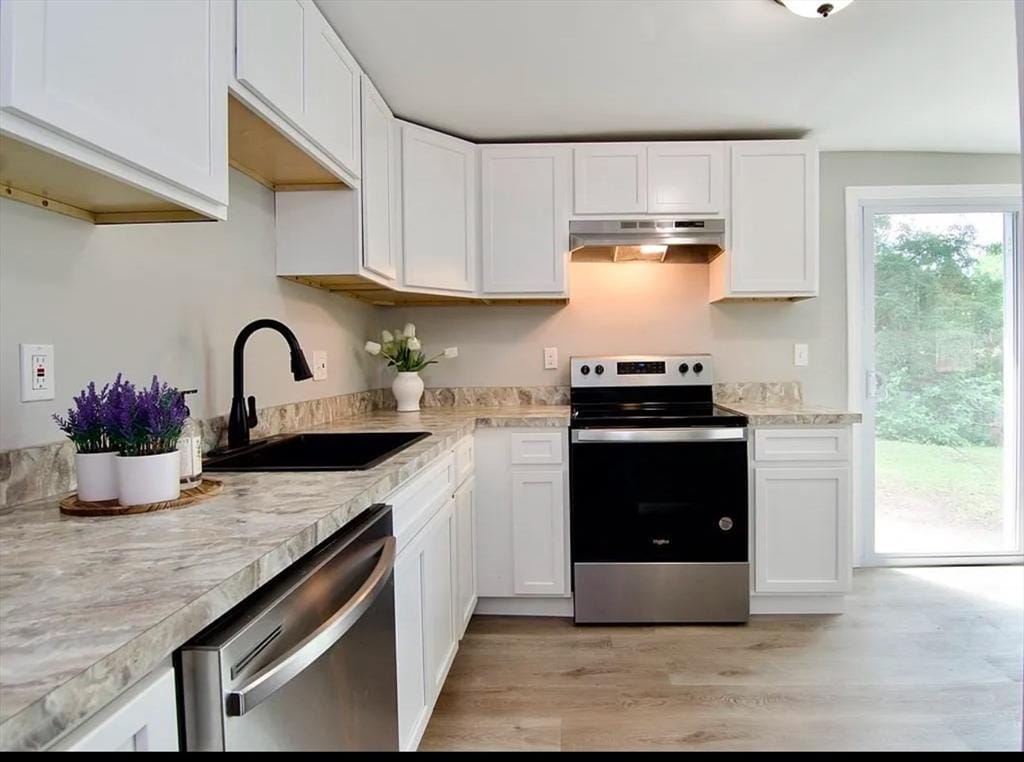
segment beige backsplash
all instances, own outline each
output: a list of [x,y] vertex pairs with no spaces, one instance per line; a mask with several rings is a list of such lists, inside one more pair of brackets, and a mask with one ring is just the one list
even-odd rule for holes
[[[0,508],[17,505],[75,490],[74,450],[70,442],[64,440],[47,445],[0,452]],[[377,389],[261,409],[258,413],[260,424],[251,431],[254,439],[311,428],[323,424],[377,410],[395,408],[395,401],[389,389]],[[569,386],[512,386],[508,387],[441,387],[425,389],[422,407],[509,407],[521,405],[567,405],[569,401]],[[800,382],[743,382],[714,384],[714,397],[717,402],[801,402],[803,397]],[[226,415],[202,421],[205,451],[226,445],[227,429]]]

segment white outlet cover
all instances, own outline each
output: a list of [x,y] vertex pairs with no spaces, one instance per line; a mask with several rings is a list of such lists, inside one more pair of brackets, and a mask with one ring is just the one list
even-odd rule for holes
[[327,352],[323,350],[317,350],[313,352],[313,381],[322,381],[327,380],[328,376],[327,357]]
[[807,344],[794,344],[794,366],[807,366],[809,363],[809,348]]
[[54,358],[54,345],[28,344],[20,344],[20,359],[21,401],[25,402],[45,400],[51,400],[55,398]]
[[544,369],[558,369],[558,351],[556,347],[546,347],[544,350]]

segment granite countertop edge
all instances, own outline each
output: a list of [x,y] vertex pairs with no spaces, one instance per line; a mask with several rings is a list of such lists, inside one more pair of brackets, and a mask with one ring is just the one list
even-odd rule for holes
[[[324,501],[324,514],[301,530],[244,565],[201,594],[93,662],[52,687],[40,687],[35,700],[14,699],[16,707],[10,711],[0,705],[0,750],[45,749],[97,712],[166,660],[171,653],[372,505],[409,480],[478,427],[568,427],[569,412],[566,406],[532,406],[522,407],[425,409],[419,414],[400,414],[390,411],[371,413],[309,430],[430,430],[431,436],[368,471],[342,473],[375,476],[364,489],[335,503]],[[60,496],[3,511],[9,516],[16,511],[56,511]],[[217,474],[226,481],[225,493],[239,490],[248,482],[257,480],[254,474]],[[0,703],[10,687],[0,682]],[[103,520],[134,521],[139,516]],[[223,493],[209,503],[223,499]]]
[[798,402],[729,401],[716,403],[721,407],[746,416],[750,426],[762,426],[785,425],[807,426],[850,425],[862,422],[862,414]]

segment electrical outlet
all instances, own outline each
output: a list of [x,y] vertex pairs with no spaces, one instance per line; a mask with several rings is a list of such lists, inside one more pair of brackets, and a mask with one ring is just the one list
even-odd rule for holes
[[323,350],[316,350],[312,352],[313,360],[313,381],[325,381],[328,377],[327,352]]
[[807,344],[796,343],[798,344],[794,344],[794,366],[807,366],[809,363],[809,349]]
[[54,367],[53,362],[54,350],[53,345],[20,344],[21,366],[21,401],[25,402],[54,399],[55,395]]
[[544,369],[558,369],[558,351],[556,347],[548,347],[544,349]]

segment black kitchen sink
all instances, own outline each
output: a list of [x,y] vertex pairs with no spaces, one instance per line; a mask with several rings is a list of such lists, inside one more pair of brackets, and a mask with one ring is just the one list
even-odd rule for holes
[[276,436],[243,447],[209,452],[202,464],[205,471],[217,472],[274,471],[345,471],[369,469],[411,445],[429,436],[429,432],[359,433],[317,433]]

